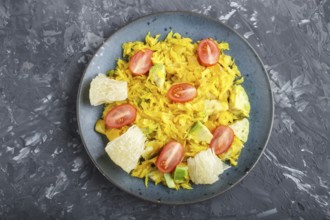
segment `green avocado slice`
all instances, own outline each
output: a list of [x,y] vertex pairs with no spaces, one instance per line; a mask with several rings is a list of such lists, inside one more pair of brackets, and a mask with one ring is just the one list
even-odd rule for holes
[[175,183],[174,182],[172,176],[171,178],[171,174],[167,173],[165,173],[164,176],[166,183],[169,188],[171,188],[175,189],[176,187]]
[[197,121],[191,128],[188,134],[188,138],[198,141],[203,141],[209,144],[213,137],[212,133],[210,132],[208,128],[199,121]]
[[174,172],[174,182],[177,183],[182,183],[187,181],[188,177],[188,166],[177,166]]
[[250,109],[251,108],[250,105],[248,96],[246,92],[242,86],[240,85],[234,85],[229,98],[229,106],[232,112],[237,115],[241,115],[245,117],[249,117]]
[[165,82],[166,77],[166,73],[165,66],[162,64],[155,64],[155,65],[151,67],[150,72],[149,70],[151,80],[155,83],[157,87],[162,88]]

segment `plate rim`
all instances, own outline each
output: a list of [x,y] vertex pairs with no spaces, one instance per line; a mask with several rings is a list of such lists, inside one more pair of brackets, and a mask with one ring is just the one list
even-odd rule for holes
[[[269,141],[272,131],[274,119],[274,95],[272,90],[269,76],[264,64],[260,56],[254,48],[244,37],[231,27],[224,23],[214,18],[207,15],[201,14],[196,12],[180,10],[170,10],[166,11],[161,11],[148,14],[140,16],[126,23],[112,33],[99,47],[94,53],[85,67],[85,69],[82,75],[79,83],[76,101],[76,111],[78,128],[78,132],[81,139],[84,147],[89,157],[92,161],[94,165],[104,177],[116,187],[128,194],[146,201],[158,204],[177,205],[193,204],[212,199],[226,192],[231,189],[235,186],[239,184],[244,178],[248,176],[257,164],[264,153]],[[96,56],[102,49],[103,45],[110,41],[115,34],[119,31],[126,29],[129,25],[145,18],[160,15],[165,15],[168,14],[186,14],[194,16],[204,18],[202,19],[210,20],[224,26],[237,35],[252,51],[261,65],[263,72],[265,73],[266,79],[270,93],[271,111],[271,116],[269,129],[267,132],[268,134],[264,145],[261,150],[259,155],[253,164],[250,168],[248,172],[244,173],[237,181],[228,187],[224,190],[192,201],[182,201],[180,202],[176,201],[172,202],[153,200],[132,192],[128,190],[120,185],[113,182],[111,178],[107,176],[105,172],[101,169],[96,161],[91,154],[86,144],[85,138],[82,134],[82,130],[80,122],[80,113],[79,109],[80,103],[80,98],[83,92],[82,89],[83,83],[88,67],[91,65],[92,61]]]

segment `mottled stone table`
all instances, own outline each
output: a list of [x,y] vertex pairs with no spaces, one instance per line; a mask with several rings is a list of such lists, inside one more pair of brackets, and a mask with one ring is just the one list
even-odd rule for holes
[[[0,0],[0,155],[0,219],[221,219],[330,219],[330,79],[330,1],[256,1],[201,1],[178,0],[170,1],[141,0],[137,1],[83,0],[34,1],[30,0]],[[165,10],[184,10],[205,14],[229,25],[246,38],[260,55],[265,64],[270,78],[275,100],[275,120],[270,140],[266,150],[258,164],[240,184],[223,194],[208,201],[190,205],[174,206],[154,204],[140,200],[120,190],[107,181],[94,166],[86,153],[77,131],[76,98],[79,80],[90,58],[103,41],[124,24],[141,16]]]

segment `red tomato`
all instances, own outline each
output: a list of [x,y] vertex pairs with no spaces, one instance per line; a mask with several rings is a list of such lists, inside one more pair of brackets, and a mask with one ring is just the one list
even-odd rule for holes
[[122,104],[120,105],[115,107],[109,111],[106,115],[104,119],[105,123],[108,128],[120,128],[131,123],[135,120],[136,116],[136,110],[132,105],[128,104]]
[[201,41],[198,46],[198,58],[202,66],[212,66],[216,64],[218,62],[220,54],[220,51],[215,42],[209,39],[205,39]]
[[171,87],[168,92],[167,95],[169,99],[175,102],[179,102],[181,103],[185,102],[190,101],[196,97],[197,95],[197,89],[192,85],[188,83],[179,83],[181,84],[176,84]]
[[227,151],[230,147],[233,141],[234,137],[234,133],[233,131],[230,127],[226,126],[218,126],[213,133],[213,138],[211,141],[210,146],[214,151],[217,155],[221,154]]
[[135,53],[129,62],[129,68],[133,75],[142,75],[147,73],[152,66],[153,64],[151,59],[153,52],[152,50],[148,49],[143,49],[145,50],[141,50]]
[[159,170],[164,173],[169,173],[173,171],[178,164],[182,161],[184,154],[184,150],[183,146],[179,143],[174,141],[171,141],[164,146],[156,162],[156,165]]

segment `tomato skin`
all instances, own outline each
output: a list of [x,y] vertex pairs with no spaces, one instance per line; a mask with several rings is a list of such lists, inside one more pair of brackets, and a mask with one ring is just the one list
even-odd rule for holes
[[129,104],[122,104],[120,105],[115,107],[110,110],[106,115],[104,119],[105,123],[108,128],[120,128],[124,126],[132,123],[136,118],[136,111],[135,107]]
[[188,83],[180,83],[172,86],[169,90],[167,94],[167,97],[171,100],[175,102],[179,102],[182,103],[190,101],[194,99],[197,95],[197,89],[192,85]]
[[174,141],[171,141],[165,145],[162,150],[156,162],[156,166],[161,172],[165,173],[169,173],[173,171],[176,167],[182,160],[184,156],[184,150],[183,146],[179,143]]
[[210,146],[214,151],[216,155],[222,154],[223,153],[227,151],[230,147],[234,139],[234,133],[232,129],[230,127],[220,125],[222,126],[218,126],[213,133],[213,137],[211,141]]
[[217,64],[220,56],[220,50],[217,46],[215,42],[209,39],[204,39],[199,43],[197,52],[198,54],[198,59],[201,65],[208,67]]
[[151,59],[153,52],[152,50],[148,49],[144,49],[135,53],[131,58],[129,62],[129,68],[133,75],[143,75],[147,73],[152,66],[153,64]]

